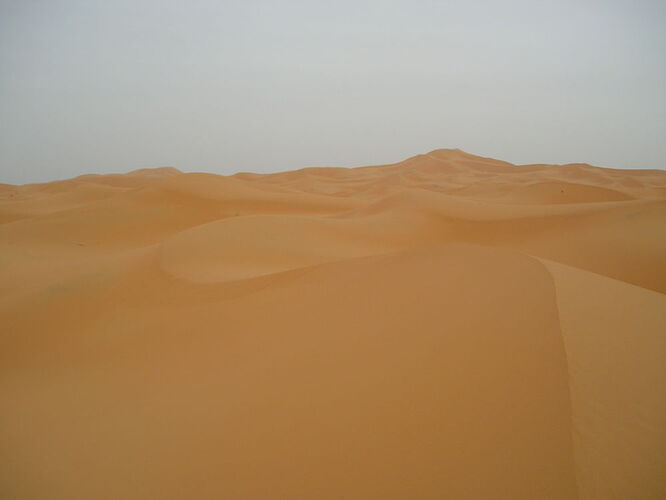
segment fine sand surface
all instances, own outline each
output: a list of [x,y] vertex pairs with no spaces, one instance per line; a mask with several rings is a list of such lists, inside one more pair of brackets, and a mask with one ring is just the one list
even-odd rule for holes
[[88,175],[69,180],[22,186],[0,185],[0,495],[4,499],[536,499],[664,500],[666,491],[666,171],[612,170],[583,164],[518,166],[453,150],[437,150],[396,164],[358,168],[312,168],[266,175],[243,173],[228,177],[166,168],[143,170],[123,175]]

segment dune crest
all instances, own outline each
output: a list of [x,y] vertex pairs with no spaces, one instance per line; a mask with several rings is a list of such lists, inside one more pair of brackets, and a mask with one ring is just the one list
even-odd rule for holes
[[0,497],[25,499],[120,498],[304,498],[617,499],[666,497],[666,401],[660,388],[666,385],[666,171],[613,170],[587,165],[517,165],[456,150],[440,149],[393,164],[353,168],[314,167],[270,174],[239,173],[232,176],[182,172],[170,167],[20,186],[0,185],[0,394],[0,433],[7,464],[0,476]]

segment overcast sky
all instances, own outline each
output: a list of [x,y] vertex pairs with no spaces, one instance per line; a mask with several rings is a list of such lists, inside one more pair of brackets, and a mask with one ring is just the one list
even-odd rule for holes
[[205,171],[227,174],[243,171],[269,172],[315,165],[351,166],[393,162],[437,148],[456,148],[517,163],[553,163],[584,162],[618,168],[666,168],[666,2],[662,0],[533,0],[525,1],[365,0],[242,0],[0,0],[0,182],[21,183],[67,178],[84,173],[123,172],[139,168],[171,165],[185,171]]

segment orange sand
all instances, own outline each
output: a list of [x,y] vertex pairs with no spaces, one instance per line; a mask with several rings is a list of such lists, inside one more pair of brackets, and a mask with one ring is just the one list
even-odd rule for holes
[[267,175],[243,173],[228,177],[163,168],[120,175],[87,175],[70,180],[22,186],[0,185],[0,451],[0,498],[15,499],[666,499],[666,196],[666,171],[604,169],[583,164],[518,166],[453,150],[438,150],[391,165],[356,168],[313,168]]

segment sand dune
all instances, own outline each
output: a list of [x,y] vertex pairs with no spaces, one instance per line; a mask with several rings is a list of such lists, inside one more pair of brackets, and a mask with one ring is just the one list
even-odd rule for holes
[[394,164],[349,169],[316,167],[272,174],[242,173],[227,177],[166,168],[111,175],[89,175],[53,183],[0,187],[0,395],[0,433],[5,465],[0,474],[0,497],[18,499],[291,498],[666,499],[666,297],[666,172],[605,169],[584,164],[519,166],[454,150],[438,150]]

